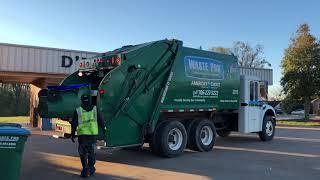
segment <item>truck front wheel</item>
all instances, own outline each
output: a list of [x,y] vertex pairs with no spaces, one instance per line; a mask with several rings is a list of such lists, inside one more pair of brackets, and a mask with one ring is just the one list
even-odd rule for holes
[[259,136],[262,141],[269,141],[273,139],[275,132],[275,123],[272,118],[271,116],[265,116],[263,122],[262,126],[262,130],[263,131],[259,132]]
[[196,151],[200,151],[203,152],[203,151],[207,152],[212,150],[215,142],[216,132],[214,124],[212,121],[205,119],[204,119],[196,122],[192,125],[189,138],[189,148]]
[[157,130],[152,143],[153,147],[152,148],[156,150],[156,153],[164,157],[169,157],[169,158],[177,156],[183,153],[184,149],[186,148],[187,140],[187,135],[186,130],[182,123],[178,121],[169,121],[162,123]]

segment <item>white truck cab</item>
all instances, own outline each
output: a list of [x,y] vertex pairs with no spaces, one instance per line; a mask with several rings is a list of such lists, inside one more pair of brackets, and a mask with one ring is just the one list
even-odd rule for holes
[[275,114],[274,108],[266,103],[267,97],[267,90],[268,86],[266,81],[262,81],[259,77],[248,75],[241,75],[240,82],[240,108],[238,116],[238,131],[244,133],[253,133],[251,132],[259,133],[260,138],[264,141],[270,140],[273,138],[275,131]]

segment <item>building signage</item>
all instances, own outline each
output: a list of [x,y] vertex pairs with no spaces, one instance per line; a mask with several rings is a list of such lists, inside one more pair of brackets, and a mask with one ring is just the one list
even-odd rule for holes
[[[74,60],[72,57],[63,55],[62,57],[61,55],[61,67],[68,68],[72,66],[74,62],[79,61],[80,59],[80,57],[79,56],[75,56]],[[81,57],[82,61],[83,60],[87,58]]]

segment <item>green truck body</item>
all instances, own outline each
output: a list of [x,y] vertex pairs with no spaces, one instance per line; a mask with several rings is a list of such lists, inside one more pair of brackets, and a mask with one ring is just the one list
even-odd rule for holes
[[184,47],[182,41],[176,40],[163,40],[132,46],[126,46],[90,59],[80,62],[78,71],[69,76],[57,87],[50,87],[46,90],[42,90],[39,94],[39,109],[42,117],[57,118],[72,118],[75,109],[80,106],[80,95],[91,93],[92,97],[92,102],[105,117],[107,133],[99,137],[105,141],[107,147],[117,147],[142,144],[154,133],[159,122],[173,118],[172,114],[184,113],[183,119],[193,119],[200,114],[209,118],[213,112],[234,111],[239,109],[240,87],[240,74],[236,57],[228,55]]

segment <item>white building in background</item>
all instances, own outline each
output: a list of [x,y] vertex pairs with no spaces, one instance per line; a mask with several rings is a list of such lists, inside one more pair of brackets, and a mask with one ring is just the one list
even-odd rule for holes
[[58,48],[53,48],[33,46],[22,45],[14,44],[0,43],[0,79],[2,82],[25,83],[37,84],[38,78],[46,79],[47,83],[51,84],[55,84],[63,79],[67,75],[77,70],[78,65],[80,59],[88,58],[96,55],[100,53],[94,52],[62,49]]

